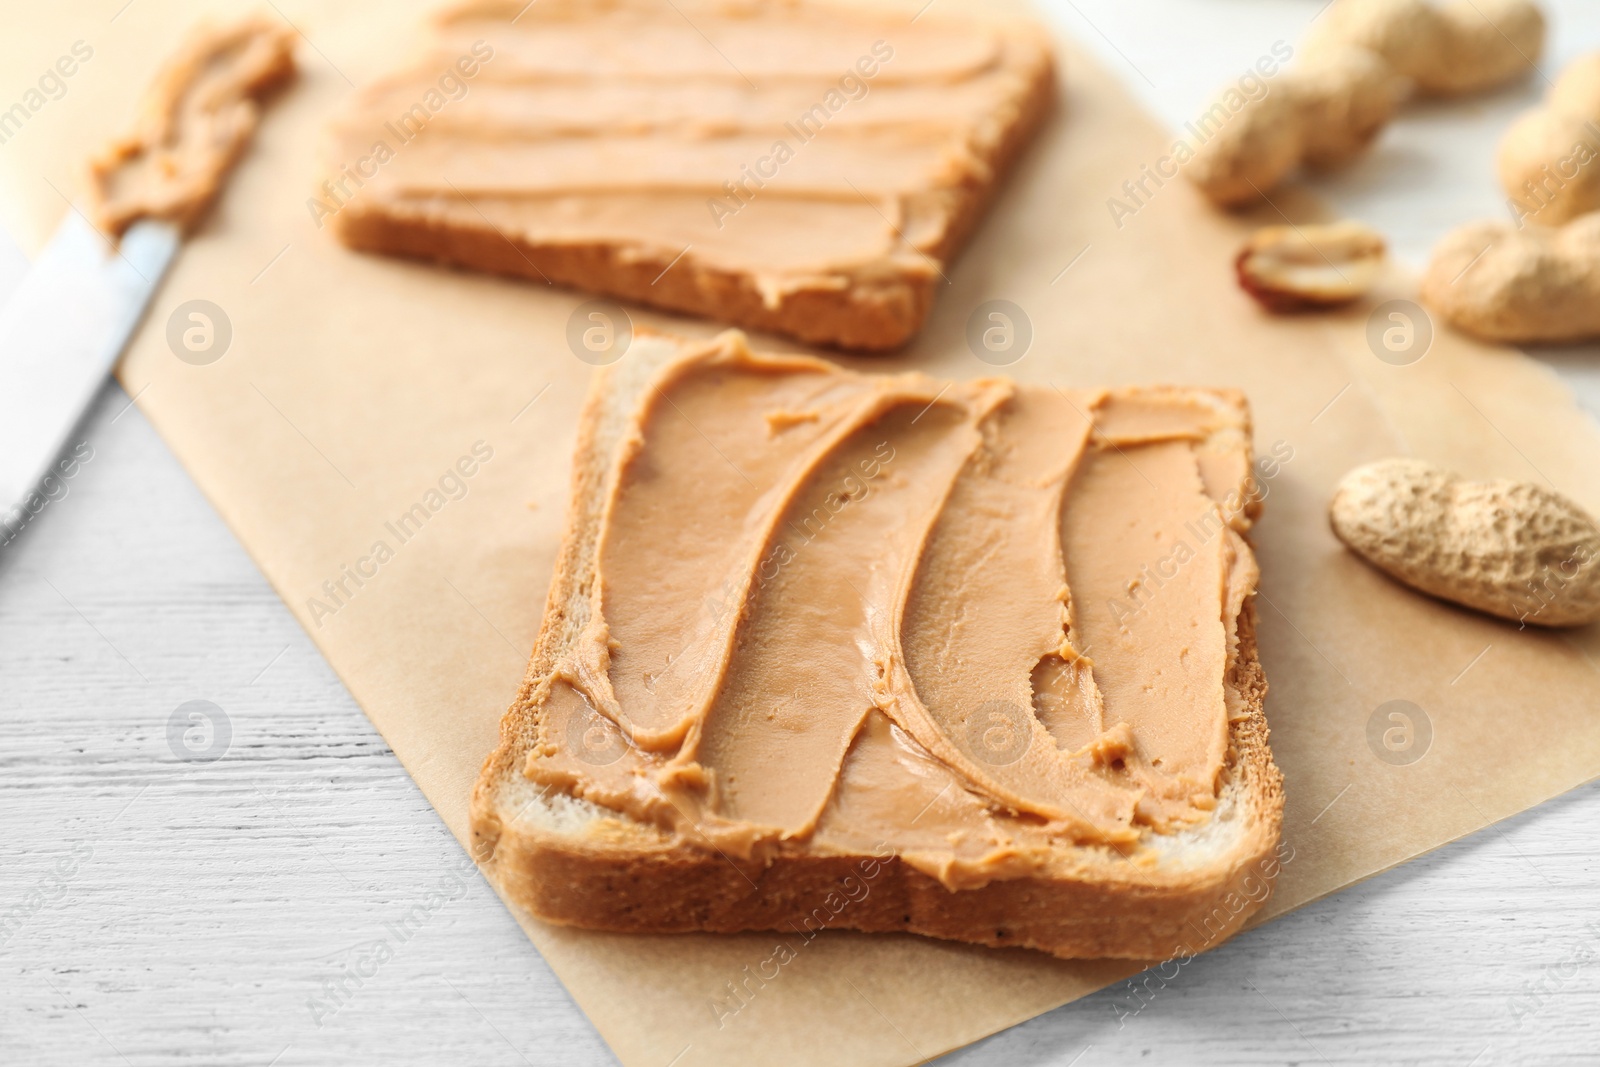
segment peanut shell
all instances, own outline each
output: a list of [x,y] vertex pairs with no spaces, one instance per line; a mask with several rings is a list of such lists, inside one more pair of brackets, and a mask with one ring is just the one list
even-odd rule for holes
[[1330,504],[1330,522],[1338,539],[1377,568],[1423,592],[1508,619],[1545,626],[1578,626],[1600,618],[1600,529],[1586,512],[1567,498],[1536,485],[1505,480],[1470,482],[1438,466],[1416,459],[1387,459],[1355,468],[1341,481]]

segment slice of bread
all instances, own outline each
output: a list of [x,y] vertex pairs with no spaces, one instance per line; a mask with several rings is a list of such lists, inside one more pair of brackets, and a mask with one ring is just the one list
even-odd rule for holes
[[[1061,824],[997,801],[984,767],[959,773],[936,767],[940,736],[920,732],[887,697],[853,728],[851,755],[870,733],[893,734],[899,755],[947,785],[928,805],[962,803],[962,811],[1019,842],[1045,843],[958,861],[959,848],[912,832],[922,813],[855,839],[823,830],[842,804],[838,782],[817,832],[774,834],[756,846],[726,833],[712,804],[690,819],[652,817],[573,776],[539,770],[577,740],[572,728],[551,726],[573,684],[587,685],[600,705],[608,661],[596,647],[626,655],[627,639],[597,613],[611,576],[597,573],[613,494],[625,473],[652,458],[640,429],[646,409],[671,403],[669,376],[695,361],[772,374],[813,373],[826,380],[944,395],[939,384],[917,375],[863,377],[805,357],[754,357],[736,331],[700,344],[642,331],[621,361],[598,372],[582,420],[575,461],[568,529],[556,565],[543,622],[522,687],[502,721],[501,742],[484,764],[471,804],[475,850],[503,894],[548,921],[604,930],[638,932],[780,930],[803,934],[822,928],[909,932],[988,945],[1029,947],[1067,958],[1159,959],[1206,949],[1235,932],[1267,897],[1277,870],[1282,793],[1261,705],[1267,688],[1256,652],[1252,599],[1254,566],[1240,532],[1254,514],[1247,412],[1238,394],[1200,389],[1135,389],[1100,395],[1205,411],[1210,435],[1194,445],[1208,487],[1230,483],[1248,490],[1217,506],[1244,578],[1238,594],[1223,599],[1224,625],[1231,629],[1225,663],[1218,655],[1226,710],[1217,718],[1216,774],[1186,820],[1136,819],[1099,842],[1061,830]],[[1137,418],[1096,430],[1097,449],[1140,459]],[[1136,741],[1110,744],[1111,776],[1139,758]],[[1030,743],[1055,752],[1037,694]],[[915,798],[916,775],[902,775],[878,792]],[[1071,756],[1078,763],[1095,763],[1111,729]],[[1141,608],[1156,618],[1176,606],[1157,591]],[[638,754],[613,732],[599,743]],[[763,780],[737,786],[758,801]],[[748,599],[732,615],[741,619],[755,612]],[[866,579],[840,572],[838,588]],[[660,544],[662,568],[676,546]],[[728,782],[701,783],[715,795]],[[1010,388],[992,381],[971,388]],[[852,781],[841,764],[837,782]],[[1108,540],[1129,535],[1107,528]],[[653,772],[635,769],[635,783]]]
[[1055,96],[1054,60],[1044,31],[1015,19],[929,11],[919,19],[890,5],[836,6],[817,0],[682,0],[678,3],[479,0],[440,14],[426,53],[399,72],[365,88],[331,127],[314,215],[353,249],[424,259],[561,285],[849,349],[884,350],[901,345],[921,329],[950,263]]

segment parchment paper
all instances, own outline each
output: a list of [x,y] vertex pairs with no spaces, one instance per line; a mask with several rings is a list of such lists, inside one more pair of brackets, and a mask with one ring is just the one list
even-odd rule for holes
[[[993,372],[966,348],[967,319],[982,301],[1005,298],[1025,310],[1034,334],[1028,354],[1007,371],[1023,379],[1077,385],[1170,382],[1243,386],[1254,406],[1258,453],[1280,457],[1255,539],[1262,565],[1260,647],[1272,689],[1267,708],[1288,794],[1285,865],[1267,915],[1280,914],[1600,775],[1600,688],[1595,629],[1556,635],[1487,619],[1408,592],[1352,558],[1328,534],[1323,509],[1334,481],[1356,462],[1409,451],[1471,474],[1546,481],[1600,513],[1600,437],[1549,372],[1515,352],[1470,344],[1441,329],[1424,359],[1404,367],[1379,361],[1364,336],[1371,303],[1336,316],[1268,319],[1233,287],[1230,253],[1253,221],[1216,215],[1179,182],[1164,186],[1118,228],[1105,203],[1171,142],[1113,81],[1065,42],[1063,104],[957,265],[921,341],[898,358],[852,362],[962,377]],[[419,7],[361,2],[279,5],[307,36],[301,81],[276,102],[216,211],[183,251],[120,371],[122,381],[292,608],[457,838],[466,838],[468,793],[531,648],[563,519],[570,444],[590,367],[572,356],[564,335],[582,295],[348,253],[315,227],[307,208],[320,126],[353,87],[398,60]],[[719,1029],[712,1000],[773,951],[777,936],[621,937],[550,928],[519,914],[527,933],[625,1064],[809,1063],[820,1027],[837,1067],[912,1063],[1018,1022],[1140,969],[1129,963],[1073,963],[905,937],[822,934]],[[169,0],[109,0],[70,12],[43,5],[10,15],[0,70],[41,73],[81,38],[95,53],[0,151],[7,226],[35,247],[65,209],[73,164],[130,116],[131,94],[201,7]],[[165,329],[176,307],[196,298],[223,308],[234,335],[221,360],[201,367],[175,359]],[[477,441],[494,454],[403,544],[385,527],[427,496]],[[309,602],[383,539],[395,552],[335,613],[314,618]],[[1414,703],[1412,748],[1396,756],[1368,739],[1374,712],[1391,699]],[[703,336],[718,327],[636,311],[635,320]],[[1315,208],[1285,195],[1277,206],[1299,217]]]

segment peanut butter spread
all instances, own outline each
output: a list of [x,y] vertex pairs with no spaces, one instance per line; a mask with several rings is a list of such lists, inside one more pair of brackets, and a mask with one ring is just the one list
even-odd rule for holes
[[730,333],[661,368],[632,417],[605,481],[587,615],[540,699],[539,738],[524,767],[528,777],[727,854],[750,858],[789,848],[860,853],[887,841],[904,859],[956,889],[1068,862],[1063,843],[1137,848],[1141,840],[1205,821],[1216,806],[1238,697],[1225,683],[1237,649],[1236,622],[1257,570],[1243,537],[1252,505],[1247,413],[1236,394],[1177,389],[1077,390],[990,380],[942,383],[919,374],[861,375],[812,358],[755,356]]
[[258,121],[258,99],[293,75],[293,29],[281,22],[258,16],[222,28],[204,27],[193,33],[165,63],[142,99],[133,132],[114,141],[88,164],[89,216],[106,232],[117,237],[142,218],[169,219],[187,227],[213,200],[224,176],[249,142]]
[[638,258],[686,259],[753,278],[769,308],[799,289],[840,290],[886,277],[937,279],[973,201],[993,183],[993,160],[1053,62],[1042,34],[996,18],[979,20],[872,5],[830,6],[805,0],[539,0],[479,0],[440,15],[427,52],[397,74],[369,86],[333,125],[325,161],[329,177],[307,206],[318,225],[348,209],[428,219],[442,227],[484,227],[542,246],[620,246]]

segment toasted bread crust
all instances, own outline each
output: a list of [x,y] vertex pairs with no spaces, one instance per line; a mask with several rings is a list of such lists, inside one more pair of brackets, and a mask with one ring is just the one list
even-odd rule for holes
[[1267,687],[1256,649],[1254,598],[1246,600],[1238,620],[1238,649],[1225,684],[1237,698],[1222,786],[1237,834],[1206,864],[1152,862],[1104,847],[1076,849],[1074,874],[1006,879],[955,892],[895,856],[816,854],[800,843],[782,848],[770,863],[741,862],[605,812],[576,834],[520,816],[537,802],[521,770],[538,733],[538,713],[563,642],[583,621],[572,617],[572,605],[586,603],[609,455],[605,434],[610,378],[601,375],[586,404],[575,468],[568,530],[553,578],[543,624],[524,682],[502,722],[500,745],[486,760],[471,801],[475,853],[505,895],[548,922],[622,932],[810,931],[820,928],[912,933],[1001,947],[1028,947],[1066,958],[1156,959],[1207,949],[1238,930],[1265,900],[1276,871],[1283,802],[1281,776],[1271,757],[1263,705]]
[[[519,762],[505,745],[492,757],[473,804],[475,841],[489,848],[493,873],[503,892],[546,921],[602,930],[641,933],[789,931],[803,935],[820,928],[909,933],[1000,947],[1026,947],[1066,958],[1161,959],[1210,947],[1236,932],[1264,900],[1261,887],[1269,884],[1283,801],[1280,774],[1271,759],[1260,701],[1266,685],[1255,651],[1253,606],[1248,605],[1241,617],[1241,650],[1233,684],[1250,695],[1250,714],[1234,724],[1230,772],[1246,779],[1256,842],[1224,870],[1203,878],[1177,879],[1141,871],[1129,860],[1104,854],[1077,880],[1023,878],[992,882],[980,888],[951,892],[935,879],[896,858],[887,859],[875,876],[864,877],[861,864],[873,857],[784,854],[764,869],[690,847],[575,847],[569,838],[505,827],[490,809],[490,768],[516,773]],[[830,896],[851,901],[840,910],[819,912]],[[1250,904],[1234,909],[1223,902],[1230,894]]]
[[938,245],[922,250],[934,268],[915,272],[884,266],[873,280],[859,279],[840,289],[805,289],[766,295],[750,272],[724,269],[689,252],[614,242],[547,242],[499,229],[464,203],[461,210],[405,210],[383,201],[351,200],[330,222],[336,237],[351,249],[443,263],[489,273],[532,279],[797,338],[808,342],[861,351],[888,351],[903,345],[922,328],[943,278],[940,269],[954,258],[982,216],[1001,181],[1049,112],[1057,92],[1054,59],[1041,65],[1020,102],[1016,120],[1007,125],[984,160],[990,180],[970,180],[950,195],[956,209]]

